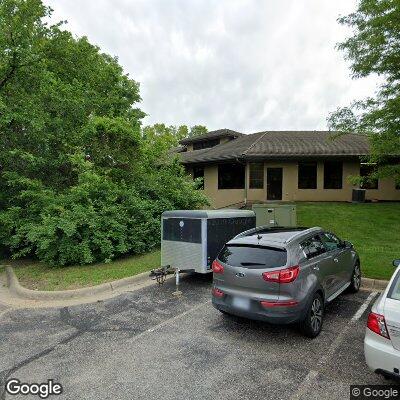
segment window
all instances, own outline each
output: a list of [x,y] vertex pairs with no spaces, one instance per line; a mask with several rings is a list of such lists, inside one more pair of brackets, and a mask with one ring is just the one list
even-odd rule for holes
[[388,298],[396,300],[400,300],[400,273],[398,273],[396,278],[394,280],[390,289],[389,290],[388,294]]
[[343,162],[329,161],[324,163],[324,189],[342,189],[343,173]]
[[272,247],[267,247],[243,245],[228,245],[223,248],[217,258],[224,263],[232,266],[253,269],[276,268],[286,265],[287,259],[287,254],[286,250]]
[[360,175],[363,179],[364,177],[362,184],[359,186],[364,189],[378,189],[378,179],[373,179],[369,178],[369,175],[375,171],[375,166],[370,164],[361,164],[360,167]]
[[244,189],[245,181],[245,165],[238,163],[232,164],[222,164],[218,165],[218,189]]
[[321,240],[318,236],[311,237],[313,238],[308,239],[301,244],[301,247],[304,252],[305,256],[306,254],[307,259],[310,259],[326,252],[325,248]]
[[204,189],[204,167],[196,166],[198,167],[193,167],[193,179],[201,178],[203,179],[202,183],[199,187],[199,189]]
[[321,239],[323,243],[326,250],[329,251],[335,250],[340,248],[342,247],[342,243],[341,240],[334,235],[330,233],[324,233],[321,235]]
[[317,189],[317,163],[309,163],[303,162],[298,164],[298,189]]
[[201,149],[210,148],[220,144],[220,139],[214,139],[212,140],[207,140],[193,143],[193,150],[197,150]]
[[264,186],[264,164],[262,163],[250,163],[250,171],[249,188],[252,189],[262,189]]
[[163,235],[162,233],[163,240],[191,243],[201,243],[202,239],[201,234],[201,220],[192,218],[179,218],[173,217],[171,218],[164,218],[162,225]]

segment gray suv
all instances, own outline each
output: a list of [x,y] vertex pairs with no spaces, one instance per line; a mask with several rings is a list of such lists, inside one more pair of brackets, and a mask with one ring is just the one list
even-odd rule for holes
[[359,290],[361,282],[361,273],[359,256],[350,242],[343,241],[333,234],[318,227],[310,228],[273,228],[259,227],[240,234],[226,244],[212,265],[213,274],[212,302],[214,307],[224,313],[280,324],[299,323],[305,335],[316,338],[322,328],[325,304],[331,301],[347,289],[355,293]]

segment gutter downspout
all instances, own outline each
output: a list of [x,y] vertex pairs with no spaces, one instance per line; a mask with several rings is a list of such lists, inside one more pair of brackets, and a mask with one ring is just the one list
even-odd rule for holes
[[[247,172],[249,172],[248,169],[247,164],[248,166],[248,162],[246,162],[245,167],[245,188],[244,195],[245,197],[244,202],[246,207],[247,205],[247,201],[248,191],[247,187],[248,179]],[[250,145],[241,155],[243,159],[246,155],[247,152],[258,142],[263,139],[263,137],[269,132],[264,132],[261,136]],[[236,157],[236,160],[240,163],[239,159],[240,158]]]

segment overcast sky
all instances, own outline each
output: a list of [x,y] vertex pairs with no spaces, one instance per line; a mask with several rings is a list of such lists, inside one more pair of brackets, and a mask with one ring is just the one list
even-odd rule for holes
[[160,122],[168,124],[206,125],[210,129],[228,128],[247,133],[266,130],[326,129],[326,116],[339,106],[347,105],[351,100],[374,94],[375,83],[373,79],[351,80],[348,62],[344,61],[343,54],[335,50],[335,44],[351,32],[337,23],[337,17],[355,10],[356,0],[111,0],[45,0],[54,10],[54,20],[68,20],[68,29],[78,36],[86,35],[92,43],[99,45],[103,51],[118,57],[126,72],[141,84],[142,109],[149,115],[145,118],[145,124]]

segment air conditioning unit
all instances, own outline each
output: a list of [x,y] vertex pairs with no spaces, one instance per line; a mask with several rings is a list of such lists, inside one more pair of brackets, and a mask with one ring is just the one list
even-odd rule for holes
[[161,262],[162,266],[169,266],[172,268],[178,268],[182,271],[192,271],[200,273],[205,273],[210,272],[212,262],[225,244],[228,241],[238,234],[249,229],[255,228],[256,224],[255,212],[248,210],[242,210],[226,209],[224,210],[187,210],[167,211],[162,214],[161,221],[162,226],[161,249]]
[[285,204],[272,203],[268,204],[254,204],[252,208],[255,213],[256,217],[256,226],[265,226],[274,227],[278,226],[285,227],[293,227],[297,226],[296,205],[292,204]]

